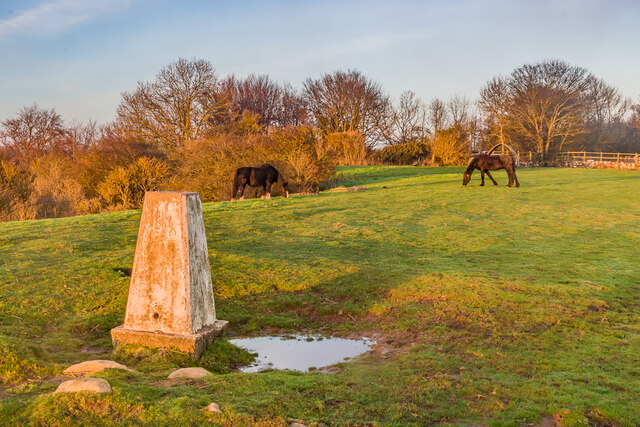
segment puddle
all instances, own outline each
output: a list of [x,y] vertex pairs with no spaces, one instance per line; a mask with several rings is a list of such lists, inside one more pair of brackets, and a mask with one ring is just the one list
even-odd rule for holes
[[321,368],[351,359],[370,350],[374,342],[368,339],[358,340],[338,338],[330,338],[318,336],[297,335],[284,337],[279,336],[236,339],[228,340],[233,344],[259,354],[253,364],[240,368],[240,372],[257,372],[268,369],[289,369],[308,373],[309,368]]

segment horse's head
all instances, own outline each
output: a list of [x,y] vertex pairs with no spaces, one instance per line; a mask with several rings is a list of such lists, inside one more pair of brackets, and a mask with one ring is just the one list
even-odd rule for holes
[[471,177],[471,175],[474,169],[475,169],[477,158],[473,158],[470,162],[466,170],[463,175],[463,186],[467,185]]

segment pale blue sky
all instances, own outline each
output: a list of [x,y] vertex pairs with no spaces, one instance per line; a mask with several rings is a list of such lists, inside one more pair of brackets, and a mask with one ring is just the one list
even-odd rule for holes
[[232,73],[242,77],[250,73],[269,74],[273,79],[300,87],[307,77],[316,78],[325,73],[341,69],[357,69],[377,82],[395,99],[405,90],[412,90],[426,102],[435,96],[447,98],[458,93],[474,100],[484,83],[496,74],[507,74],[522,64],[555,58],[586,68],[640,103],[640,0],[493,0],[355,1],[265,0],[261,1],[147,0],[0,0],[0,121],[13,116],[23,107],[35,103],[44,108],[54,107],[66,121],[95,119],[102,124],[114,119],[121,92],[134,90],[138,81],[151,81],[162,67],[181,57],[210,60],[221,77]]

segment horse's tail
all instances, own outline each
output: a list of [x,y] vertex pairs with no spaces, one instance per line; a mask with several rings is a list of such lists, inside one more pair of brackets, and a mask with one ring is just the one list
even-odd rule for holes
[[496,149],[502,145],[504,144],[501,143],[499,144],[498,144],[492,147],[487,153],[488,154],[492,154]]

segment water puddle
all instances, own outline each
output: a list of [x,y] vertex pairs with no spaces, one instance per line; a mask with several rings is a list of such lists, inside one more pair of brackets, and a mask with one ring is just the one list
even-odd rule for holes
[[361,340],[302,335],[284,337],[280,336],[237,339],[229,340],[232,344],[258,354],[257,358],[253,364],[240,368],[241,372],[257,372],[268,369],[289,369],[304,372],[308,372],[310,368],[321,368],[351,359],[368,351],[375,342],[365,338]]

